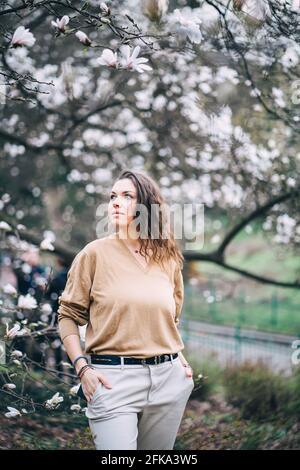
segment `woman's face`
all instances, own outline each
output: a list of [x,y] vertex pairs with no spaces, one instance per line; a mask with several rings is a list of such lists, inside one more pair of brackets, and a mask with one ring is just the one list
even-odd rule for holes
[[126,228],[132,221],[135,214],[135,208],[137,201],[137,192],[135,187],[131,180],[127,178],[125,178],[116,182],[113,186],[110,195],[110,200],[108,206],[108,216],[111,223],[114,227],[122,228]]

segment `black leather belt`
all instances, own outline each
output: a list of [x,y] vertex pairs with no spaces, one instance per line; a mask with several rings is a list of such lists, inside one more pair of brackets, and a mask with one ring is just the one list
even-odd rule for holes
[[178,352],[173,354],[164,354],[159,356],[155,356],[143,359],[131,357],[120,356],[112,355],[90,354],[91,364],[104,364],[117,365],[121,364],[121,357],[124,357],[124,364],[159,364],[171,360],[171,355],[174,360],[178,356]]

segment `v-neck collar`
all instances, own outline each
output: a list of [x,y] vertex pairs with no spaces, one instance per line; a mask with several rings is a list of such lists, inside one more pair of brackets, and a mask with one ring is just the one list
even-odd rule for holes
[[149,261],[146,267],[145,267],[142,265],[141,264],[134,255],[129,248],[122,238],[118,238],[116,239],[120,240],[122,246],[123,246],[133,259],[138,267],[146,274],[150,269],[152,264],[152,260]]

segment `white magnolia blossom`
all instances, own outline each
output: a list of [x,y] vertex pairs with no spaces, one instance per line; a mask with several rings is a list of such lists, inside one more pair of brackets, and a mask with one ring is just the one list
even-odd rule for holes
[[55,248],[50,239],[45,238],[40,244],[40,249],[45,250],[54,251]]
[[41,321],[44,324],[42,325],[48,324],[49,320],[49,314],[42,314],[40,317]]
[[269,14],[270,14],[270,10],[266,1],[264,0],[244,0],[242,3],[240,10],[245,14],[250,17],[256,20],[260,21],[264,21]]
[[23,328],[17,332],[17,336],[21,336],[28,335],[30,333],[30,329],[28,328]]
[[10,330],[7,322],[6,327],[6,336],[10,338],[12,338],[16,336],[17,334],[21,329],[21,328],[20,324],[15,324]]
[[234,179],[230,176],[227,176],[224,181],[220,189],[222,201],[226,203],[228,206],[233,207],[242,207],[244,200],[245,195],[242,188],[239,184],[235,183]]
[[[101,15],[100,16],[100,21],[103,23],[107,24],[111,23],[110,19],[105,17]],[[105,16],[107,16],[106,14]]]
[[8,408],[9,412],[5,413],[5,416],[9,418],[18,416],[22,416],[21,415],[20,411],[15,408],[7,406],[7,410]]
[[6,294],[11,295],[15,295],[17,294],[17,290],[16,289],[12,284],[9,283],[7,284],[3,287],[3,292]]
[[110,14],[110,9],[105,2],[101,2],[100,5],[100,10],[102,15],[109,16]]
[[61,32],[64,33],[65,31],[65,27],[69,22],[69,16],[67,15],[65,15],[60,19],[57,18],[56,21],[51,20],[51,25]]
[[75,35],[79,40],[82,43],[87,46],[90,46],[92,42],[86,34],[82,31],[77,31],[75,34]]
[[37,285],[41,286],[45,286],[47,282],[46,278],[45,277],[41,275],[37,275],[35,278],[35,281]]
[[41,309],[44,314],[48,314],[52,313],[52,308],[50,304],[48,303],[46,303],[42,305]]
[[[52,81],[54,85],[52,93],[46,94],[42,94],[40,97],[41,102],[46,106],[53,109],[62,105],[66,100],[66,96],[64,78],[64,73],[59,74],[59,68],[57,64],[46,64],[45,66],[37,70],[35,74],[36,79],[40,81]],[[62,69],[64,67],[62,64]],[[44,238],[49,238],[48,236]]]
[[32,267],[29,263],[25,262],[23,263],[21,268],[23,273],[27,274],[31,273],[32,269]]
[[18,307],[20,308],[29,309],[33,309],[37,308],[37,302],[35,298],[29,294],[26,294],[26,296],[20,295],[18,299]]
[[12,361],[15,365],[20,366],[22,365],[20,361],[17,359],[15,359]]
[[74,386],[70,388],[70,395],[75,396],[77,395],[78,390],[80,386],[80,382],[79,384]]
[[101,55],[98,59],[98,63],[101,65],[105,65],[109,67],[116,68],[117,68],[118,62],[118,58],[117,53],[109,49],[104,49]]
[[11,357],[22,357],[23,355],[23,353],[21,351],[17,350],[13,350],[11,353]]
[[299,13],[300,4],[300,0],[290,0],[290,8],[295,11],[298,11]]
[[264,230],[268,231],[272,229],[273,222],[272,217],[268,216],[265,220],[262,225],[263,229]]
[[0,230],[7,231],[11,231],[12,229],[12,228],[9,224],[4,221],[1,221],[0,224]]
[[227,66],[220,66],[217,70],[215,75],[214,82],[217,84],[222,83],[226,81],[229,81],[236,85],[240,82],[238,76],[237,71]]
[[150,66],[145,64],[145,62],[148,62],[148,58],[141,57],[137,57],[140,51],[140,46],[136,46],[131,55],[131,50],[129,46],[130,45],[121,45],[120,50],[122,55],[121,62],[122,66],[129,70],[135,70],[140,73],[141,73],[148,70],[153,70]]
[[282,90],[276,87],[272,87],[272,94],[274,97],[275,102],[277,106],[281,107],[285,107],[286,104],[284,98],[284,94]]
[[31,46],[35,43],[36,39],[33,34],[28,30],[30,29],[23,27],[25,26],[19,26],[15,31],[12,38],[11,43],[13,47],[17,47],[26,46],[30,47]]
[[300,51],[298,47],[296,50],[296,47],[290,46],[292,47],[288,47],[280,59],[280,63],[282,64],[285,69],[297,66],[299,62]]
[[16,388],[16,385],[13,383],[5,383],[3,386],[3,388],[11,390]]
[[194,15],[190,14],[187,10],[181,12],[179,9],[175,9],[173,13],[169,16],[170,22],[176,24],[176,31],[181,35],[188,38],[193,43],[199,44],[202,39],[202,34],[199,25],[202,22],[200,18]]
[[50,240],[51,242],[55,242],[56,238],[56,236],[54,232],[50,230],[45,230],[43,233],[43,237],[46,239]]
[[288,177],[286,181],[288,186],[293,187],[297,186],[296,185],[296,179],[291,177]]
[[291,217],[286,213],[281,215],[280,214],[277,218],[276,225],[277,234],[274,236],[274,240],[279,243],[288,244],[290,241],[292,237],[296,224],[296,220]]
[[17,73],[24,74],[29,73],[33,75],[35,73],[34,60],[30,55],[29,48],[25,47],[18,47],[14,48],[12,47],[8,49],[7,61],[10,67],[14,69]]
[[52,398],[47,400],[46,403],[46,408],[51,409],[56,408],[64,399],[63,397],[59,395],[59,392],[57,392]]
[[79,412],[81,410],[81,406],[77,404],[73,404],[72,406],[71,404],[70,410],[73,411]]

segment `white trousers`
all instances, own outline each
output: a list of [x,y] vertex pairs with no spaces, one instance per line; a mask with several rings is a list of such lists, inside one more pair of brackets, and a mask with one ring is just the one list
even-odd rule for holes
[[194,387],[194,381],[192,377],[188,377],[179,357],[160,364],[123,364],[118,365],[104,364],[93,364],[93,366],[107,377],[113,388],[109,389],[100,382],[91,400],[87,405],[86,412],[96,449],[101,450],[169,450],[173,449],[177,434],[185,409],[187,402]]

